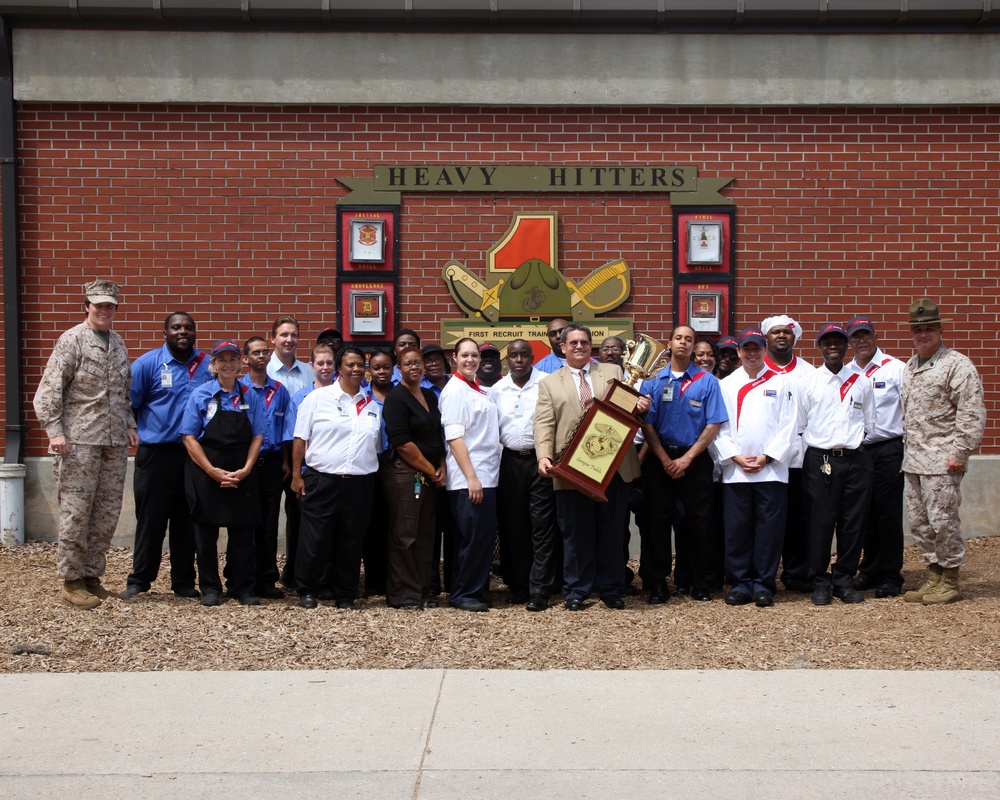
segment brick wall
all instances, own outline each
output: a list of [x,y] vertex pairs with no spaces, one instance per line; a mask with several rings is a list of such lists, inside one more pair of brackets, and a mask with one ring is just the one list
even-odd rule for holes
[[[225,336],[264,334],[279,311],[298,315],[308,336],[334,320],[335,202],[346,192],[335,177],[369,177],[375,163],[620,164],[696,164],[701,175],[736,177],[726,193],[738,206],[738,328],[779,310],[793,313],[807,329],[801,352],[818,361],[811,338],[820,323],[867,311],[880,324],[884,349],[905,358],[912,350],[901,322],[911,298],[936,297],[950,319],[945,339],[974,358],[986,383],[991,419],[983,452],[1000,452],[998,373],[995,352],[1000,161],[1000,129],[995,108],[929,109],[601,109],[579,110],[495,109],[53,105],[27,103],[19,106],[24,290],[26,409],[33,431],[28,454],[42,453],[42,439],[29,405],[50,345],[62,330],[82,319],[80,286],[94,276],[111,277],[125,285],[117,327],[135,356],[161,342],[162,318],[172,309],[188,309],[196,317],[202,346]],[[439,319],[460,317],[438,275],[451,257],[483,272],[485,252],[507,228],[516,210],[556,210],[560,216],[560,268],[572,278],[621,255],[632,269],[633,294],[617,314],[634,317],[638,329],[660,336],[671,326],[671,212],[667,198],[648,195],[405,194],[401,211],[401,308],[403,323],[436,340]]]

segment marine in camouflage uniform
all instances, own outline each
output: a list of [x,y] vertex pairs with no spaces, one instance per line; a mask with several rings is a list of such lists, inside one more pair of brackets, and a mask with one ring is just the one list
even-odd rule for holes
[[61,599],[72,606],[91,609],[110,593],[99,584],[106,567],[106,556],[121,510],[127,462],[127,447],[138,444],[129,398],[131,379],[127,350],[121,337],[109,329],[117,308],[120,287],[112,281],[94,281],[85,286],[87,319],[60,336],[49,358],[32,405],[49,438],[49,451],[53,453],[60,511],[58,539],[57,570],[64,583]]
[[965,551],[960,529],[959,508],[961,502],[960,483],[965,474],[969,457],[980,446],[985,427],[986,415],[982,383],[975,367],[967,357],[943,345],[941,339],[941,319],[935,301],[921,298],[910,306],[910,323],[917,352],[906,365],[901,398],[904,416],[904,456],[902,464],[905,480],[905,497],[911,532],[928,568],[928,578],[924,585],[904,596],[907,601],[929,604],[959,600],[958,575]]

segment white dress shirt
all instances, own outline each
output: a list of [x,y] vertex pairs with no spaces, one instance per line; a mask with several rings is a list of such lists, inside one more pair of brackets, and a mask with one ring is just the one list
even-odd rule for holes
[[[719,383],[728,414],[728,420],[721,425],[719,433],[710,446],[710,450],[722,466],[724,483],[753,483],[771,481],[787,483],[789,463],[797,436],[797,415],[796,400],[788,385],[788,378],[765,368],[755,378],[751,378],[742,365]],[[732,458],[737,455],[750,456],[769,456],[774,460],[755,473],[746,473]]]
[[[778,365],[765,356],[765,366],[780,374],[788,376],[789,387],[793,394],[798,395],[798,388],[802,380],[816,370],[815,366],[794,355],[791,361],[788,365]],[[802,469],[805,448],[800,436],[796,435],[793,441],[793,451],[788,466],[794,469]]]
[[313,384],[314,380],[313,371],[309,365],[301,361],[296,360],[290,368],[285,366],[278,357],[276,353],[272,352],[266,371],[269,377],[285,386],[291,397],[302,389]]
[[798,409],[798,426],[805,446],[826,450],[837,448],[855,449],[862,444],[866,435],[875,429],[875,407],[873,391],[870,383],[862,374],[850,369],[844,364],[836,375],[824,366],[817,369],[800,384],[797,397]]
[[442,391],[439,402],[447,447],[446,465],[447,473],[446,490],[468,489],[467,479],[452,451],[451,440],[463,438],[473,468],[483,488],[495,488],[498,484],[500,459],[502,450],[500,443],[497,408],[489,399],[486,393],[479,391],[458,375],[454,375]]
[[903,425],[901,395],[905,364],[900,360],[886,354],[877,347],[875,353],[865,368],[859,367],[853,359],[847,366],[862,373],[870,380],[874,393],[876,412],[876,427],[874,432],[865,437],[865,444],[875,443],[901,437],[903,433]]
[[489,397],[497,408],[501,443],[504,448],[521,451],[534,449],[533,423],[538,396],[538,384],[547,374],[533,368],[523,387],[518,387],[509,374],[496,383],[489,391]]
[[353,397],[343,390],[338,381],[329,386],[315,389],[304,398],[297,412],[293,438],[304,440],[307,444],[304,461],[305,465],[325,474],[344,475],[367,475],[378,471],[378,455],[381,450],[381,414],[378,406],[362,391]]

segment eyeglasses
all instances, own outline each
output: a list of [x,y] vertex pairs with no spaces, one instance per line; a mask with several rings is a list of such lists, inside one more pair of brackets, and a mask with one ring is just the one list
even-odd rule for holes
[[592,345],[590,341],[584,340],[579,340],[577,341],[570,341],[566,342],[566,347],[573,349],[592,349]]
[[419,367],[424,365],[424,363],[421,359],[420,361],[410,361],[401,363],[400,367],[404,369],[410,369],[415,367]]
[[617,353],[623,353],[623,348],[615,346],[607,346],[601,348],[600,352]]

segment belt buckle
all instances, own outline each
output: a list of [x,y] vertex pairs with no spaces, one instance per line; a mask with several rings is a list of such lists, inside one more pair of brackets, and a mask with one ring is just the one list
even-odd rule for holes
[[831,450],[831,454],[835,457],[843,457],[848,450],[845,448],[835,448]]

